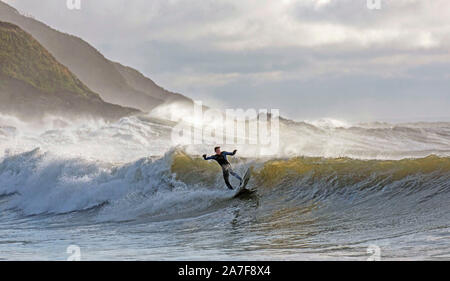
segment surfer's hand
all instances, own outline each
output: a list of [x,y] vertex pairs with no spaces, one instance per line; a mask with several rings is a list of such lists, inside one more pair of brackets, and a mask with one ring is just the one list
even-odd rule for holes
[[202,156],[205,160],[206,158],[206,154],[203,154]]
[[236,149],[233,151],[233,155],[236,154],[237,150]]

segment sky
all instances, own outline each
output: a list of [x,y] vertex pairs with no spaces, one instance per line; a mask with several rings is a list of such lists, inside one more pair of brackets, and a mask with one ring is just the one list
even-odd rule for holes
[[280,109],[280,115],[299,120],[314,120],[329,118],[354,122],[379,121],[401,122],[426,121],[450,121],[450,0],[380,0],[380,9],[370,9],[366,0],[120,0],[81,0],[81,9],[69,9],[65,0],[3,0],[25,14],[30,15],[58,30],[78,36],[90,43],[109,59],[135,68],[166,89],[181,93],[209,105],[226,108]]

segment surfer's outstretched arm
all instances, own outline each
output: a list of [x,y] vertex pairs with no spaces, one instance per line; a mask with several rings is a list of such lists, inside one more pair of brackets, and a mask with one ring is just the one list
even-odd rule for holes
[[203,160],[210,160],[214,159],[214,156],[211,156],[207,157],[205,153],[204,155],[201,156],[205,159]]
[[231,155],[232,156],[236,154],[237,150],[232,151],[234,152],[228,152],[226,151],[222,152],[226,155]]

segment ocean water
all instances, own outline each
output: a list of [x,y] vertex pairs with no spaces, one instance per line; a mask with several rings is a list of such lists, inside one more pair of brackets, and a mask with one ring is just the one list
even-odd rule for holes
[[64,260],[76,257],[82,260],[356,260],[380,259],[385,260],[450,260],[450,123],[417,123],[403,124],[371,123],[346,125],[327,122],[281,124],[279,153],[271,157],[257,158],[251,145],[223,146],[229,150],[238,149],[238,154],[231,159],[235,170],[243,175],[248,166],[253,168],[252,177],[248,186],[254,193],[233,200],[233,192],[226,189],[217,163],[203,161],[199,155],[211,152],[212,145],[171,146],[170,135],[173,124],[146,117],[128,117],[113,123],[91,120],[68,121],[50,117],[39,124],[25,124],[10,116],[0,116],[0,260]]

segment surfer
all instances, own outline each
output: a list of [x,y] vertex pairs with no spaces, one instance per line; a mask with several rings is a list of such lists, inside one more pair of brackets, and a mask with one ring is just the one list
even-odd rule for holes
[[236,154],[237,150],[235,150],[231,153],[232,152],[221,151],[219,146],[218,146],[214,148],[214,150],[216,154],[208,157],[205,153],[203,156],[204,160],[213,160],[217,161],[220,166],[221,166],[223,173],[224,180],[228,188],[232,190],[233,188],[229,181],[229,174],[233,175],[235,177],[240,180],[240,186],[242,183],[242,178],[236,173],[232,170],[231,165],[228,161],[227,159],[227,155],[231,155],[232,156]]

